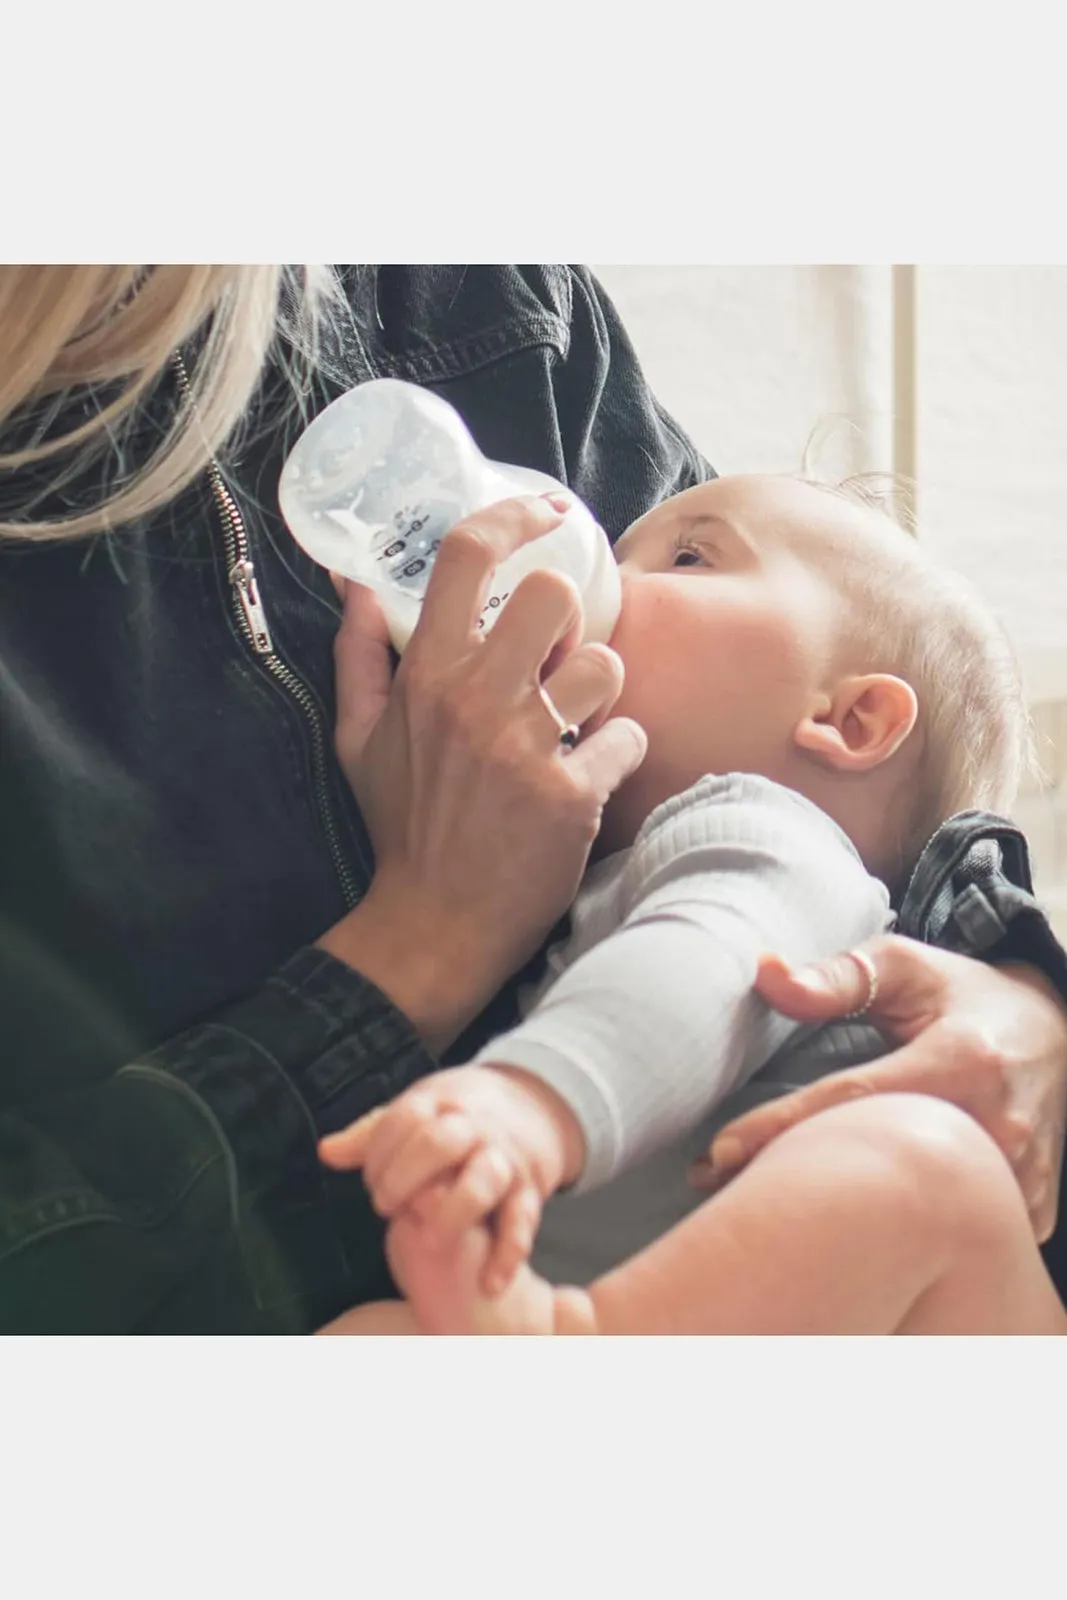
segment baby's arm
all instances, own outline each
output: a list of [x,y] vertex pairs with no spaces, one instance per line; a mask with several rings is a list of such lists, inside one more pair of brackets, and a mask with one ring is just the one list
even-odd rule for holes
[[709,778],[661,808],[637,840],[618,888],[614,930],[567,967],[522,1024],[487,1047],[480,1057],[523,1070],[557,1092],[579,1120],[584,1151],[579,1188],[594,1188],[690,1130],[777,1052],[798,1026],[763,1005],[753,987],[759,957],[773,949],[797,965],[846,949],[884,929],[889,899],[830,820],[797,796],[759,777]]
[[826,818],[761,778],[710,779],[668,804],[632,851],[621,886],[618,927],[569,966],[523,1023],[497,1039],[469,1066],[438,1073],[321,1146],[324,1161],[339,1167],[361,1167],[377,1210],[391,1219],[403,1208],[443,1240],[493,1214],[495,1241],[485,1288],[501,1288],[532,1247],[544,1200],[565,1184],[594,1187],[691,1127],[766,1061],[797,1026],[765,1008],[752,991],[757,961],[771,947],[798,964],[859,942],[884,926],[886,898]]

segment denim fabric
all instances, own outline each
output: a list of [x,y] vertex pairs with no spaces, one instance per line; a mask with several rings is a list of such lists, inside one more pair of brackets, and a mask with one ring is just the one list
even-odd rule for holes
[[1007,819],[987,812],[969,811],[951,818],[937,830],[919,859],[898,912],[898,931],[923,941],[980,958],[1024,962],[1042,969],[1067,996],[1067,956],[1053,935],[1049,923],[1035,901],[1028,846],[1022,831]]
[[[325,1173],[314,1140],[434,1067],[408,1023],[369,982],[309,946],[368,885],[372,851],[353,799],[330,754],[337,603],[328,579],[289,539],[275,506],[283,456],[301,426],[280,364],[270,372],[224,469],[244,517],[276,651],[307,688],[312,720],[248,649],[235,620],[218,520],[205,481],[142,526],[72,545],[0,545],[0,1331],[299,1331],[389,1287],[380,1233],[359,1180]],[[344,268],[351,314],[327,349],[309,410],[370,376],[402,376],[437,390],[461,411],[486,454],[553,473],[589,502],[613,537],[660,499],[705,478],[712,471],[653,399],[611,305],[586,270],[562,266]],[[1020,921],[1044,928],[1013,856],[998,864],[967,819],[951,837],[976,843],[902,908],[919,937],[972,939],[985,957],[999,954],[972,888],[1010,934]],[[109,476],[131,470],[165,424],[176,394],[163,383],[126,455],[109,463]],[[1065,988],[1062,953],[1047,933],[1030,952]],[[0,511],[24,501],[29,480],[0,481]],[[59,503],[72,507],[99,493],[100,481],[66,486]],[[327,830],[338,839],[350,892],[338,876]],[[324,790],[313,782],[318,747],[326,750]]]

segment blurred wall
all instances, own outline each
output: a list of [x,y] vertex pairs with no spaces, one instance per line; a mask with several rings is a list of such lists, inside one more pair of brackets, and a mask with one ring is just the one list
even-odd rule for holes
[[795,470],[814,425],[833,415],[851,420],[862,431],[849,435],[843,430],[836,458],[853,471],[888,467],[891,426],[891,365],[890,270],[885,267],[599,267],[594,268],[618,307],[657,394],[721,472]]

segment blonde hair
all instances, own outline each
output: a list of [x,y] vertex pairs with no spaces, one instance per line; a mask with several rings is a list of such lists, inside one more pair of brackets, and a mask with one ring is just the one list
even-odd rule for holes
[[[171,501],[200,474],[233,433],[250,403],[283,318],[290,319],[291,346],[314,358],[318,326],[325,302],[338,299],[333,275],[325,268],[288,269],[272,265],[87,266],[0,266],[0,492],[11,474],[27,472],[38,485],[0,524],[0,537],[40,540],[80,537],[141,519]],[[34,508],[108,456],[120,463],[146,403],[177,351],[197,340],[197,354],[189,369],[189,403],[179,406],[147,461],[95,505],[70,515],[34,518]]]
[[871,513],[861,521],[869,537],[856,528],[856,539],[838,545],[832,578],[850,605],[849,638],[869,671],[894,673],[912,686],[919,703],[917,730],[924,743],[921,772],[899,847],[899,877],[906,877],[937,826],[957,812],[976,808],[1005,814],[1013,806],[1022,781],[1035,764],[1032,729],[1021,671],[1008,635],[977,590],[959,574],[938,564],[886,508],[900,502],[900,486],[890,475],[859,475],[834,485],[804,480]]

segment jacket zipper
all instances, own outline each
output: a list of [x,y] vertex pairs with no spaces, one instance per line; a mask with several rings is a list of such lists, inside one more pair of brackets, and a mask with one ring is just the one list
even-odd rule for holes
[[[223,478],[217,460],[211,458],[208,475],[224,538],[228,578],[239,632],[266,670],[284,689],[302,713],[310,734],[314,796],[333,864],[347,907],[351,910],[361,896],[345,856],[329,794],[327,747],[325,728],[312,693],[301,679],[275,651],[268,618],[258,586],[243,516]],[[177,354],[172,358],[181,397],[188,406],[193,402],[184,358]]]

